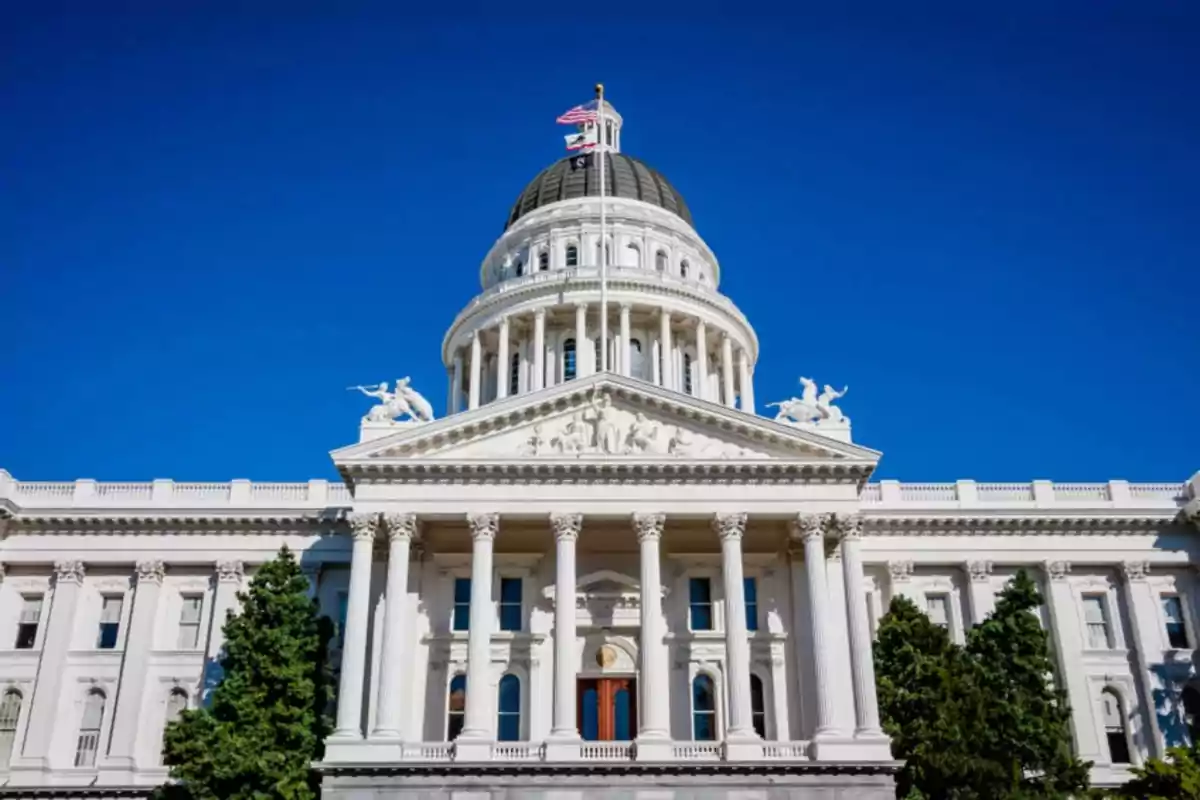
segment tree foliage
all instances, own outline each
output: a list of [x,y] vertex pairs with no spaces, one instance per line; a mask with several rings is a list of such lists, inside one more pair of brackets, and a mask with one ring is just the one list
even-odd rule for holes
[[989,618],[969,632],[964,647],[953,643],[944,629],[934,624],[906,598],[896,598],[881,623],[875,653],[881,712],[897,758],[906,762],[897,780],[898,797],[921,797],[937,800],[1010,800],[1069,798],[1087,791],[1089,763],[1077,760],[1071,752],[1070,713],[1065,693],[1055,687],[1048,638],[1035,613],[1042,600],[1035,583],[1021,571],[1001,594]]
[[214,690],[209,707],[186,711],[167,728],[164,738],[164,760],[175,783],[160,787],[156,796],[165,800],[308,800],[319,796],[319,779],[310,764],[321,757],[330,726],[327,713],[332,687],[326,652],[333,628],[328,618],[318,615],[316,602],[308,597],[308,583],[291,552],[284,546],[276,559],[262,565],[250,583],[249,590],[238,594],[242,611],[227,618],[224,627],[225,647],[220,663],[223,677]]
[[1200,800],[1200,749],[1194,746],[1170,748],[1166,759],[1150,759],[1143,766],[1132,768],[1134,777],[1115,792],[1115,796],[1140,800]]

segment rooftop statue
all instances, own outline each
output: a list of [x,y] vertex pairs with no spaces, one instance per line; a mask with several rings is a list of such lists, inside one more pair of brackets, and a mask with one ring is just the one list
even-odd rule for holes
[[389,391],[387,382],[382,382],[375,386],[359,386],[347,387],[349,391],[357,390],[366,396],[378,399],[380,402],[369,410],[363,418],[363,422],[377,422],[404,421],[396,418],[407,416],[409,421],[418,422],[425,422],[433,420],[433,410],[428,401],[418,392],[410,386],[410,377],[405,377],[396,381],[394,391]]
[[782,422],[819,427],[823,426],[846,425],[851,420],[833,403],[848,393],[848,386],[839,392],[830,385],[824,385],[822,392],[818,395],[816,383],[811,379],[803,376],[798,379],[803,387],[802,396],[775,403],[771,403],[766,407],[775,407],[779,409],[775,419]]

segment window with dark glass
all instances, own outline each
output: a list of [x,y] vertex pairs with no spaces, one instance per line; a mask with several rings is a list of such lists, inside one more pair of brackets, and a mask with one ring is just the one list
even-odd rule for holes
[[454,597],[452,629],[456,631],[466,631],[469,627],[471,582],[470,578],[454,578]]
[[1185,622],[1183,609],[1180,597],[1176,595],[1163,595],[1162,604],[1166,626],[1166,630],[1170,647],[1180,649],[1189,648],[1189,640]]
[[1110,761],[1114,764],[1127,764],[1131,763],[1129,747],[1126,732],[1123,706],[1117,694],[1112,689],[1106,689],[1101,692],[1102,709],[1108,747],[1110,754]]
[[684,352],[683,359],[683,389],[686,394],[692,394],[693,389],[692,368],[692,358],[690,354]]
[[74,765],[78,767],[94,767],[99,743],[106,702],[105,693],[97,689],[93,689],[87,695],[80,723]]
[[500,601],[499,605],[500,629],[504,631],[522,631],[523,618],[522,609],[522,579],[503,577],[500,580]]
[[574,267],[578,266],[578,248],[573,244],[566,247],[566,267]]
[[15,742],[16,731],[23,698],[20,692],[14,689],[9,689],[4,694],[3,699],[0,703],[0,771],[8,769]]
[[752,674],[750,678],[750,686],[752,717],[753,726],[757,734],[762,738],[766,739],[766,711],[764,689],[762,680],[758,675]]
[[752,577],[744,577],[744,600],[746,619],[746,627],[748,631],[758,631],[758,614],[757,585],[756,578]]
[[453,677],[449,685],[447,709],[447,741],[455,741],[464,727],[465,717],[465,707],[467,684],[465,675],[459,674]]
[[513,267],[515,276],[519,277],[523,276],[524,272],[524,265],[522,259],[517,259],[514,263]]
[[689,595],[690,629],[695,630],[713,630],[713,621],[711,591],[711,580],[706,577],[691,577],[689,581]]
[[680,264],[680,276],[685,279],[688,277],[689,269],[689,264],[686,260],[682,260]]
[[113,649],[117,646],[120,622],[123,605],[123,596],[106,596],[102,598],[101,614],[96,645],[97,649]]
[[43,595],[27,595],[22,598],[22,605],[17,630],[15,649],[31,649],[35,646],[43,603]]
[[548,252],[544,251],[538,254],[538,267],[539,271],[547,271],[549,268],[549,256]]
[[515,395],[519,393],[520,375],[520,353],[513,353],[510,359],[509,392],[510,395]]
[[667,267],[667,256],[665,251],[660,250],[656,252],[655,261],[655,269],[660,272],[665,272]]
[[563,381],[572,380],[576,378],[576,343],[574,338],[566,340],[563,345]]
[[693,706],[693,739],[697,741],[715,741],[717,737],[716,724],[716,706],[714,685],[711,677],[702,674],[695,677],[692,684]]
[[520,681],[515,675],[507,674],[500,679],[498,691],[498,708],[497,737],[498,741],[520,741],[520,711],[521,707],[520,686]]

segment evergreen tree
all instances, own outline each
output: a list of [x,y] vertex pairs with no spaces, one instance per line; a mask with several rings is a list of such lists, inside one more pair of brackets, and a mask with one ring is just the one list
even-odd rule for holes
[[1135,798],[1139,800],[1200,800],[1200,749],[1181,747],[1170,748],[1166,760],[1150,759],[1142,766],[1132,768],[1135,777],[1118,789],[1115,796],[1125,798]]
[[306,800],[319,797],[319,778],[310,766],[323,755],[323,741],[331,729],[326,711],[331,697],[331,678],[326,654],[333,627],[327,617],[319,617],[316,602],[307,596],[309,584],[286,545],[275,559],[261,566],[246,592],[238,594],[242,612],[228,617],[224,625],[225,651],[220,663],[224,677],[214,690],[210,707],[185,711],[179,720],[168,725],[164,739],[164,760],[175,783],[160,787],[156,797],[177,800]]

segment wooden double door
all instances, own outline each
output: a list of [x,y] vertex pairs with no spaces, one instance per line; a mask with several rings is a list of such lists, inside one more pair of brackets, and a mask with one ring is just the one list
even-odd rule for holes
[[636,679],[631,677],[612,678],[582,678],[578,680],[577,692],[578,704],[578,717],[581,735],[585,741],[631,741],[637,736],[637,704]]

